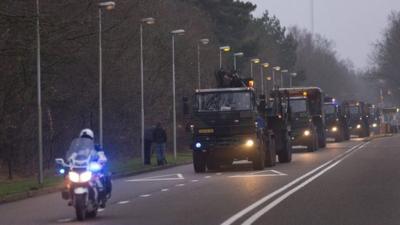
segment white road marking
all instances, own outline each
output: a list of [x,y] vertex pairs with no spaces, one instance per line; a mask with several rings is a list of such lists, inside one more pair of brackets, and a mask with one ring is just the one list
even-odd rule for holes
[[216,173],[217,177],[218,176],[222,175],[222,173]]
[[71,218],[63,218],[65,219],[61,219],[57,220],[57,222],[62,223],[64,223],[73,221],[73,219]]
[[130,203],[130,201],[128,200],[124,201],[119,201],[117,204],[121,205]]
[[184,178],[182,174],[178,173],[176,174],[170,174],[158,176],[149,177],[140,179],[136,179],[124,180],[127,182],[145,182],[160,181],[164,181],[179,180],[183,180]]
[[244,174],[243,174],[228,176],[231,178],[237,178],[254,177],[263,177],[280,176],[286,176],[287,174],[274,170],[264,170],[262,171],[255,172]]
[[315,175],[309,178],[305,181],[300,184],[279,197],[263,208],[257,212],[241,224],[244,225],[250,225],[252,224],[262,216],[273,208],[280,203],[299,190],[319,177],[340,163],[345,159],[350,156],[350,155],[363,148],[367,144],[365,144],[350,152],[352,153],[345,155],[345,156],[334,163],[325,168],[321,171]]
[[198,182],[200,180],[191,180],[191,182]]
[[165,188],[165,189],[160,190],[163,192],[169,191],[169,189]]
[[[330,160],[314,169],[292,181],[284,186],[276,190],[270,194],[257,201],[244,209],[240,211],[222,223],[221,225],[230,225],[232,224],[245,215],[256,208],[263,204],[270,199],[288,189],[300,181],[313,174],[331,163],[336,159],[346,154],[347,153],[343,153],[338,156],[331,160]],[[362,145],[362,143],[352,147],[351,149],[354,149]]]
[[185,184],[177,184],[176,187],[180,187],[185,186]]
[[150,194],[143,194],[145,195],[140,195],[141,199],[142,198],[150,197],[152,195]]
[[211,178],[211,176],[206,176],[203,178],[207,179]]
[[100,208],[99,207],[98,212],[102,212],[106,210],[104,208]]

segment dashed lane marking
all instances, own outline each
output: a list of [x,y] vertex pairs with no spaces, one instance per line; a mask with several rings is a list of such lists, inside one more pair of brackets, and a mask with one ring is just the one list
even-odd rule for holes
[[207,179],[211,178],[211,176],[206,176],[203,178]]
[[130,203],[130,201],[128,200],[124,201],[119,201],[117,204],[121,205]]
[[192,180],[190,181],[194,183],[200,181],[198,180]]
[[168,181],[179,180],[183,180],[184,178],[182,174],[178,173],[176,174],[169,174],[165,175],[157,176],[148,177],[140,179],[134,179],[124,180],[127,182],[146,182],[163,181]]
[[177,184],[176,187],[180,187],[185,186],[185,184]]
[[170,190],[167,188],[161,190],[162,192],[166,192]]
[[149,197],[152,195],[150,194],[142,194],[144,195],[140,195],[140,197],[144,198]]
[[228,176],[231,178],[237,178],[254,177],[264,177],[281,176],[286,176],[287,174],[281,172],[276,170],[262,170],[264,171],[260,171],[244,174],[243,174]]
[[61,219],[57,220],[57,222],[62,223],[64,223],[73,221],[73,219],[71,218],[63,218],[65,219]]

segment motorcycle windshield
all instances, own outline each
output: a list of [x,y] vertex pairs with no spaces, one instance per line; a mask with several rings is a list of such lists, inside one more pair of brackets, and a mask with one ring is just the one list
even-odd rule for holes
[[68,152],[67,150],[66,158],[67,160],[86,161],[84,160],[90,161],[91,157],[95,156],[96,151],[95,150],[95,146],[93,140],[86,138],[76,138],[71,142]]

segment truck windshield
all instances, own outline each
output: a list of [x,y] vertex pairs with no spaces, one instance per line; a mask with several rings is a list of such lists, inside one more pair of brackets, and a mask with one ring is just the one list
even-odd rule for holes
[[359,107],[357,106],[350,106],[349,108],[350,114],[354,114],[352,115],[356,114],[359,114]]
[[291,112],[294,113],[303,113],[307,112],[307,103],[306,99],[292,99],[290,100]]
[[197,111],[200,112],[228,111],[235,111],[252,110],[251,92],[241,92],[223,92],[201,93],[197,94],[196,98],[197,104]]
[[326,115],[330,115],[335,114],[336,110],[336,105],[331,104],[327,104],[325,105],[324,106],[324,111]]

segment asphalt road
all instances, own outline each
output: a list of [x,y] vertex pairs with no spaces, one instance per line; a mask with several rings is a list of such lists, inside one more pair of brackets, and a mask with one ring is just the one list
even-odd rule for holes
[[38,197],[7,204],[0,205],[0,225],[85,224],[138,224],[142,225],[179,224],[264,224],[285,225],[302,224],[306,225],[317,224],[349,224],[353,225],[400,224],[400,139],[396,136],[366,142],[356,139],[341,143],[331,143],[325,148],[313,153],[303,152],[294,153],[293,163],[283,164],[257,172],[252,171],[251,165],[241,164],[218,171],[201,174],[194,174],[192,164],[121,179],[114,181],[113,196],[106,209],[100,212],[98,217],[81,222],[76,221],[73,208],[67,206],[58,193]]

